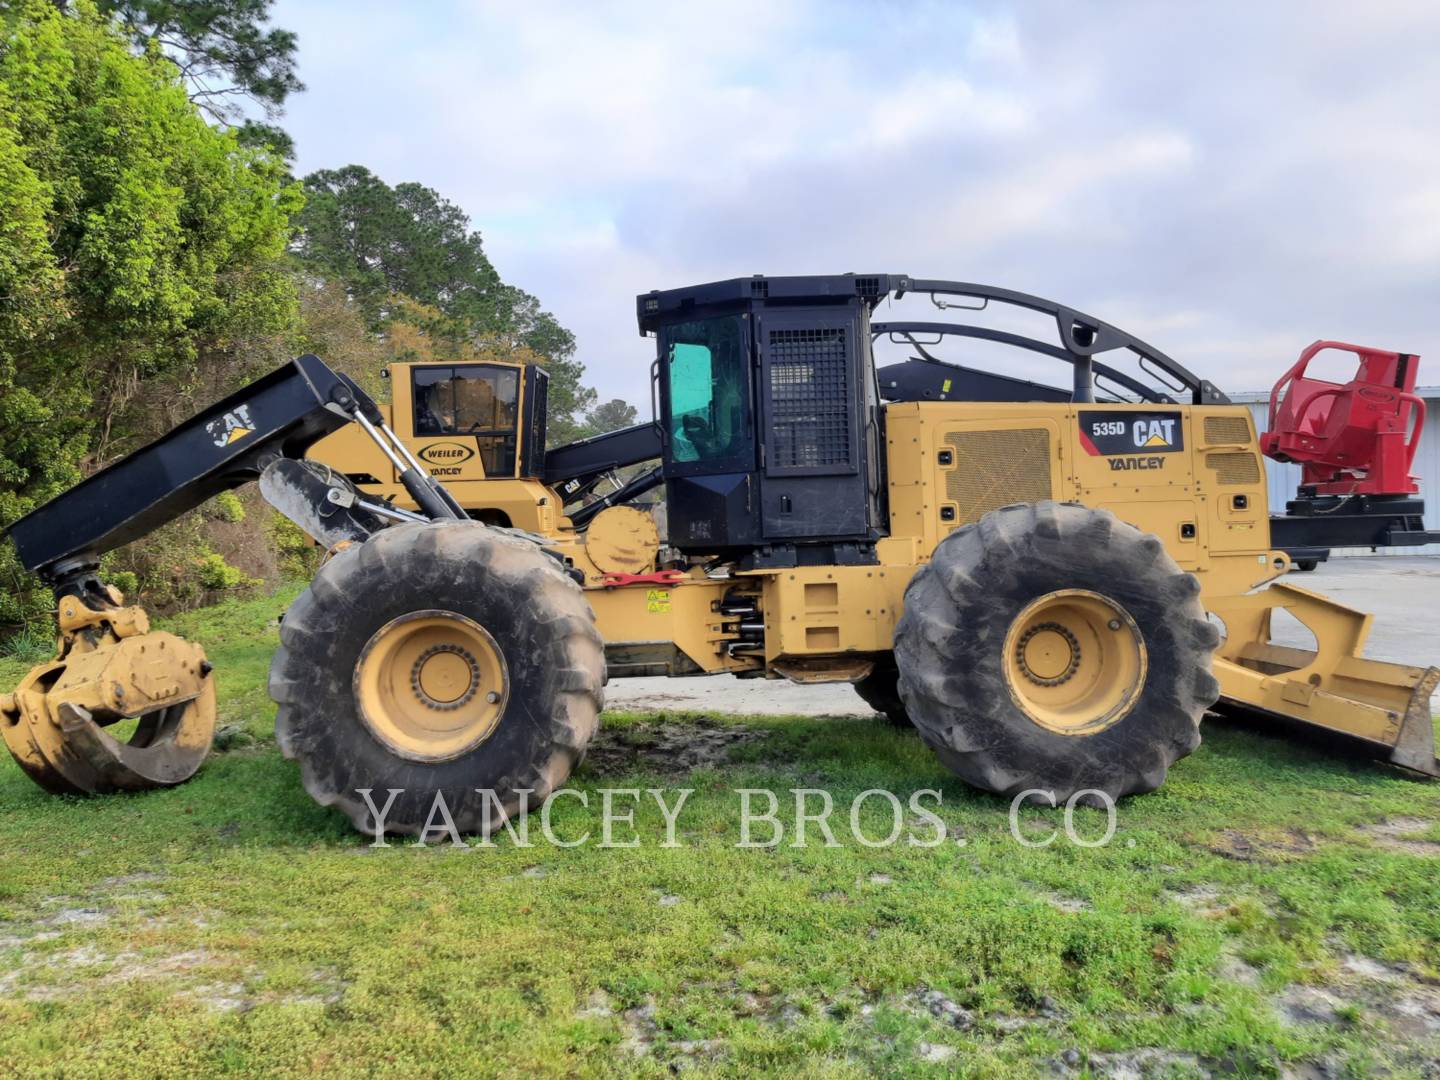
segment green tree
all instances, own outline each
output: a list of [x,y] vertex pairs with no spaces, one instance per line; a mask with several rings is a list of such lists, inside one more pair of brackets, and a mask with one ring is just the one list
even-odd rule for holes
[[[222,367],[234,362],[237,341],[282,334],[295,321],[296,293],[281,264],[291,215],[301,201],[298,187],[285,181],[283,164],[264,151],[241,147],[233,134],[210,128],[190,102],[173,64],[152,52],[136,57],[119,30],[88,3],[77,3],[68,15],[42,0],[8,4],[0,15],[0,526],[73,483],[92,462],[128,448],[157,430],[156,413],[196,384],[207,358]],[[7,545],[0,554],[0,575],[12,588],[0,601],[0,621],[16,621],[36,599]]]
[[[176,61],[192,101],[213,119],[226,123],[239,119],[246,101],[260,106],[271,117],[277,115],[289,95],[304,89],[296,73],[297,37],[293,32],[269,25],[273,0],[94,0],[100,14],[113,16],[141,51],[154,47],[163,50]],[[78,6],[69,0],[54,0],[62,11]],[[274,134],[279,130],[259,123],[256,127]]]
[[306,204],[299,216],[294,251],[301,265],[313,275],[341,283],[378,333],[403,316],[413,323],[415,309],[405,307],[406,300],[417,302],[426,312],[421,329],[435,343],[450,339],[452,354],[460,345],[497,355],[523,348],[539,356],[550,376],[550,441],[563,442],[581,429],[581,417],[595,402],[595,392],[582,385],[583,365],[574,358],[575,339],[531,294],[502,282],[464,211],[429,188],[416,183],[387,184],[363,166],[350,165],[340,169],[314,172],[304,179]]
[[612,399],[596,406],[586,415],[584,425],[586,434],[603,434],[635,425],[638,421],[637,408],[621,399]]
[[501,311],[508,300],[505,289],[463,211],[428,188],[411,182],[391,187],[363,166],[352,165],[336,170],[321,170],[305,177],[306,207],[297,220],[296,253],[305,266],[343,284],[378,330],[390,315],[392,295],[405,296],[434,308],[468,329],[493,332],[510,326]]

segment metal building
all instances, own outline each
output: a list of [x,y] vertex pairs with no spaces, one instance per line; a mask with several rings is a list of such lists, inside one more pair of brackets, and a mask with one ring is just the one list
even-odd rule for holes
[[[1419,480],[1420,492],[1426,502],[1425,527],[1432,530],[1440,529],[1440,386],[1421,386],[1415,390],[1426,402],[1426,425],[1412,470]],[[1299,466],[1265,459],[1271,513],[1284,513],[1286,501],[1293,496],[1302,473]],[[1234,402],[1246,404],[1250,408],[1258,432],[1267,431],[1269,391],[1234,393],[1229,396]],[[1375,554],[1395,555],[1440,554],[1440,544],[1417,547],[1382,549]],[[1373,554],[1368,549],[1334,549],[1334,555]]]

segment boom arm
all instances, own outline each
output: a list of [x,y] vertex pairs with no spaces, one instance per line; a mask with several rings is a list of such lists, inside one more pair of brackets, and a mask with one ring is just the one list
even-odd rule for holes
[[652,421],[584,439],[551,450],[545,455],[544,482],[555,489],[566,503],[574,502],[592,489],[606,475],[620,468],[660,457],[662,452],[659,428]]
[[[428,518],[458,517],[442,487],[409,460],[408,452],[390,432],[377,405],[351,379],[332,370],[317,357],[307,353],[189,419],[169,433],[106,468],[12,524],[8,530],[23,564],[53,585],[74,569],[92,566],[102,554],[130,542],[189,511],[215,495],[257,479],[271,467],[284,462],[292,483],[306,483],[299,460],[312,444],[350,421],[360,423],[381,445],[401,473],[401,480]],[[294,518],[289,505],[280,509]],[[318,490],[323,500],[328,487]]]
[[[143,789],[181,783],[195,772],[209,750],[217,713],[212,667],[199,646],[162,631],[150,631],[147,614],[99,579],[99,556],[157,528],[217,494],[256,479],[270,503],[324,544],[367,538],[385,516],[420,517],[363,499],[347,480],[320,464],[299,460],[314,442],[350,421],[360,424],[386,454],[426,518],[441,519],[463,516],[446,491],[423,470],[389,428],[376,404],[349,379],[308,354],[265,376],[15,522],[9,531],[24,566],[40,575],[55,594],[60,635],[55,658],[32,669],[12,694],[0,696],[0,735],[20,766],[47,790],[74,794]],[[104,729],[127,717],[138,720],[132,738],[122,743]]]

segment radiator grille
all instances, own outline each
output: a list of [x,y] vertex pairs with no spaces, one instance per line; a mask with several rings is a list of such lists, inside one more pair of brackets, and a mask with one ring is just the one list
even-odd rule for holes
[[1204,421],[1204,434],[1205,442],[1210,445],[1223,445],[1248,444],[1251,437],[1247,420],[1240,416],[1205,416]]
[[847,329],[841,328],[778,330],[769,332],[771,447],[770,468],[807,468],[850,465],[852,461],[849,415],[851,396],[848,380]]
[[946,475],[946,498],[958,506],[957,520],[961,523],[976,521],[990,510],[1018,502],[1035,502],[1052,498],[1050,434],[1046,428],[948,433],[945,442],[955,450],[955,465]]
[[1207,467],[1215,472],[1217,483],[1221,485],[1252,485],[1260,482],[1260,467],[1255,455],[1251,453],[1235,452],[1207,454],[1205,460]]

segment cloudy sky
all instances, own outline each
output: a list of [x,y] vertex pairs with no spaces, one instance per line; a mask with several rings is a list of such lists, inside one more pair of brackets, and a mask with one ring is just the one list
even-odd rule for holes
[[[635,293],[751,273],[889,272],[994,283],[1051,297],[1135,332],[1229,391],[1267,387],[1308,341],[1328,337],[1430,354],[1421,382],[1440,384],[1440,7],[1427,3],[1168,4],[777,2],[750,5],[278,0],[274,21],[299,33],[305,93],[294,98],[284,122],[296,138],[301,171],[361,162],[392,183],[416,179],[467,210],[502,275],[534,293],[576,334],[589,381],[603,393],[644,404],[651,351],[634,328]],[[915,299],[889,313],[924,318],[927,304]]]

